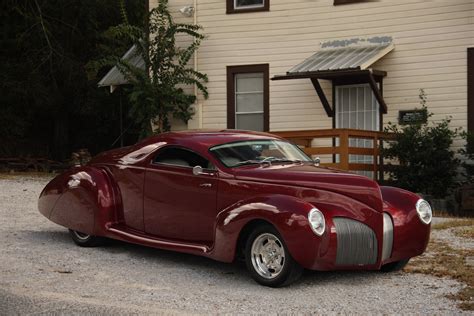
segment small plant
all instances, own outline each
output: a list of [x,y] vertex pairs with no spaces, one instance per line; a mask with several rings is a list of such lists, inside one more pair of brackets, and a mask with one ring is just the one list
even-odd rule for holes
[[[382,153],[384,157],[393,161],[398,161],[398,165],[389,164],[388,169],[391,177],[396,183],[396,185],[411,191],[431,195],[435,198],[444,198],[456,184],[457,169],[459,165],[459,160],[455,158],[455,154],[450,148],[453,142],[453,139],[459,135],[458,130],[449,128],[450,118],[447,118],[437,123],[434,122],[430,124],[427,120],[423,120],[402,126],[397,125],[390,122],[384,131],[394,133],[394,142],[391,143],[389,148],[382,149]],[[431,117],[433,113],[429,113],[426,106],[427,97],[422,88],[419,94],[422,114],[424,112],[427,118]]]

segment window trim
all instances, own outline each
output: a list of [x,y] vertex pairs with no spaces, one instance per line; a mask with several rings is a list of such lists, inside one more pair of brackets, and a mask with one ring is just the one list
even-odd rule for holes
[[265,5],[257,7],[240,8],[236,8],[235,5],[235,0],[226,0],[226,14],[231,14],[246,13],[255,12],[270,11],[270,0],[263,0]]
[[334,0],[333,6],[334,5],[339,5],[352,4],[357,3],[370,2],[370,0]]
[[235,101],[235,75],[243,73],[263,73],[264,86],[263,89],[263,117],[264,121],[263,128],[265,132],[269,132],[269,81],[270,83],[269,74],[269,64],[254,64],[251,65],[227,66],[227,128],[231,129],[235,129],[236,127],[235,117],[236,113]]

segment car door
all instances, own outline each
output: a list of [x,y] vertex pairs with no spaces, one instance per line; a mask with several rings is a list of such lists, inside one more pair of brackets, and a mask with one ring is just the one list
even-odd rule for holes
[[[146,170],[144,185],[144,224],[146,233],[165,239],[186,241],[211,245],[214,237],[214,224],[216,213],[217,173],[211,163],[200,155],[188,149],[174,146],[166,146],[158,151]],[[201,173],[196,175],[192,172],[194,166],[201,166],[203,169]]]

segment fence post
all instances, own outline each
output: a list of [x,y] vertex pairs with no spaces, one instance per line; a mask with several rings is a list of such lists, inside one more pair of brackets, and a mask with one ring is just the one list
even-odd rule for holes
[[341,169],[349,171],[349,135],[347,130],[341,130],[340,133],[339,137],[340,141],[340,167]]
[[378,138],[377,133],[373,138],[373,180],[377,181],[378,176],[378,172],[379,160],[378,162],[379,157],[378,152]]

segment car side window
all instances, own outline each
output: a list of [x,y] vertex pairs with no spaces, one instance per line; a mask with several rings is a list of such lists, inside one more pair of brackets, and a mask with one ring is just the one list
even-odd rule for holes
[[160,150],[154,159],[152,163],[164,164],[191,168],[196,166],[200,166],[205,169],[215,169],[213,165],[205,158],[189,150],[184,149],[176,147],[167,147]]

